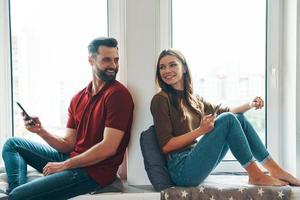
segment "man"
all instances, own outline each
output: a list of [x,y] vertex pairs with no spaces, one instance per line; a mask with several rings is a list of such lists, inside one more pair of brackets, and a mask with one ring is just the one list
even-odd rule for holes
[[[50,146],[40,144],[20,138],[11,138],[7,140],[3,148],[3,156],[9,184],[8,189],[9,199],[65,199],[93,191],[97,188],[102,188],[114,181],[118,168],[122,161],[125,150],[128,144],[133,115],[133,101],[129,92],[122,84],[115,80],[119,67],[119,59],[117,41],[113,38],[103,38],[95,38],[88,46],[89,55],[88,59],[92,69],[92,80],[88,86],[79,92],[72,99],[68,111],[68,116],[67,127],[65,137],[59,137],[47,131],[42,125],[40,121],[37,117],[24,117],[26,129],[37,134],[43,138]],[[28,164],[44,174],[45,176],[27,183],[26,176],[26,165]]]

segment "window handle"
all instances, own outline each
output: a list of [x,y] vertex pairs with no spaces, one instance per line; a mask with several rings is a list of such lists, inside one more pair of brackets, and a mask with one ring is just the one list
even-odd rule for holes
[[278,72],[276,67],[274,66],[272,66],[271,71],[271,88],[277,89],[278,87]]

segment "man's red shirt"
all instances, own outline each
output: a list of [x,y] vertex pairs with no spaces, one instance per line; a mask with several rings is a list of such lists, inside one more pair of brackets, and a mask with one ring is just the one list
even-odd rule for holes
[[124,131],[124,136],[119,146],[115,155],[100,162],[90,166],[85,167],[90,177],[91,177],[103,187],[113,182],[115,178],[119,166],[122,162],[125,151],[129,141],[131,126],[133,118],[133,110],[134,106],[132,98],[128,90],[122,84],[115,80],[113,83],[105,85],[96,95],[92,96],[91,90],[92,88],[92,83],[78,93],[72,98],[68,111],[68,115],[67,128],[77,129],[76,141],[74,149],[70,154],[70,157],[73,157],[84,152],[96,144],[103,140],[104,127],[109,127]]

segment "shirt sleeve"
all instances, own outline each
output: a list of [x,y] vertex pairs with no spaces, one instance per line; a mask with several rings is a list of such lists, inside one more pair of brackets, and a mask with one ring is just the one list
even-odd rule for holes
[[67,118],[68,116],[67,123],[67,128],[75,129],[77,128],[76,125],[75,121],[74,112],[72,108],[73,102],[72,104],[73,100],[72,100],[69,106],[68,110],[68,114]]
[[[201,96],[200,101],[202,101],[204,106],[204,111],[205,115],[212,114],[213,114],[215,109],[216,109],[217,105],[211,104],[212,103],[205,101]],[[218,115],[224,112],[229,112],[229,107],[227,107],[221,106],[216,114]]]
[[173,132],[172,123],[170,115],[170,110],[169,106],[168,99],[164,97],[159,95],[155,95],[152,100],[151,103],[151,111],[153,118],[155,128],[159,144],[161,148],[173,137]]
[[126,132],[131,125],[133,116],[133,110],[134,106],[132,98],[129,92],[124,90],[117,90],[112,93],[108,98],[106,104],[106,113],[107,113],[105,121],[105,127],[109,127],[117,129]]

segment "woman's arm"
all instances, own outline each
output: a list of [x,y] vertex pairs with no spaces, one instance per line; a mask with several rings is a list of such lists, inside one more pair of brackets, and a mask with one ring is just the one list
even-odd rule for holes
[[173,137],[164,145],[162,149],[163,153],[167,154],[167,153],[178,150],[187,146],[197,139],[200,136],[206,134],[211,131],[214,127],[215,115],[209,114],[211,115],[204,116],[201,121],[199,127],[192,131],[179,136]]
[[255,97],[250,103],[246,103],[236,107],[230,108],[230,112],[235,113],[244,113],[251,109],[251,108],[255,107],[256,111],[257,109],[261,109],[264,105],[264,101],[260,98],[262,97]]

